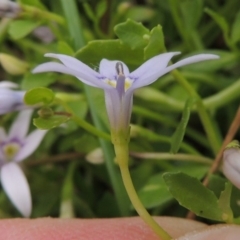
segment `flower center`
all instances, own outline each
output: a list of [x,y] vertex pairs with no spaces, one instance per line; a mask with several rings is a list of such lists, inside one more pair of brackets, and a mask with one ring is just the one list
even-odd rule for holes
[[[124,89],[125,92],[130,88],[132,84],[132,80],[128,78],[125,78],[123,64],[121,62],[117,62],[116,65],[116,71],[117,73],[116,80],[109,79],[105,79],[104,82],[115,88],[119,88],[118,87],[116,87],[121,85]],[[122,81],[121,83],[118,81]]]
[[9,143],[4,145],[2,148],[4,154],[7,160],[10,161],[13,159],[20,149],[21,147],[18,143],[12,142],[14,143]]
[[[132,84],[132,80],[128,78],[125,78],[125,85],[124,83],[125,92],[130,88]],[[116,88],[117,82],[116,80],[105,79],[104,82],[113,87]]]

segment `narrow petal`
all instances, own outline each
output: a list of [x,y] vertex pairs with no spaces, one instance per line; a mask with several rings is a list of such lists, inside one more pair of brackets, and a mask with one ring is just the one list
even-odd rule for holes
[[147,74],[145,78],[142,77],[136,81],[133,82],[132,87],[134,89],[142,87],[150,84],[157,80],[158,78],[167,73],[179,67],[198,62],[207,60],[211,60],[218,59],[219,57],[219,56],[212,54],[201,54],[186,58],[176,63],[165,68],[160,70],[161,71],[155,71],[151,74]]
[[52,72],[57,72],[71,75],[78,78],[81,81],[86,84],[91,86],[100,88],[104,89],[111,88],[111,86],[105,83],[99,79],[93,76],[89,76],[85,74],[87,73],[77,71],[69,68],[65,66],[62,64],[54,62],[48,62],[50,63],[45,63],[38,66],[31,72],[35,73],[48,72],[54,71]]
[[101,78],[101,75],[97,72],[92,69],[87,65],[83,63],[77,59],[73,57],[61,54],[48,53],[43,56],[49,57],[56,58],[60,60],[66,67],[81,73],[83,73],[89,77],[97,78]]
[[0,88],[17,88],[20,86],[18,84],[8,81],[1,81],[0,84]]
[[129,90],[131,91],[127,91],[122,101],[123,121],[123,125],[124,129],[125,129],[129,128],[131,116],[132,111],[133,99],[133,91]]
[[238,148],[227,148],[224,150],[223,157],[223,162],[222,169],[225,176],[239,189],[240,189],[240,149]]
[[10,199],[11,201],[19,211],[24,217],[29,217],[31,213],[32,205],[31,196],[29,186],[25,176],[21,169],[17,164],[12,162],[13,163],[8,163],[3,165],[1,168],[1,172],[0,174],[2,186],[4,190]]
[[23,97],[25,93],[24,91],[15,91],[5,88],[0,88],[0,115],[10,112],[23,109],[27,107],[24,103],[23,101]]
[[35,151],[40,144],[43,138],[47,132],[48,131],[42,130],[36,130],[29,134],[25,140],[24,145],[19,151],[17,155],[14,158],[14,160],[18,162],[23,160],[26,158]]
[[107,111],[110,124],[111,128],[112,128],[116,129],[119,124],[118,124],[120,119],[121,111],[121,103],[119,95],[116,89],[114,88],[110,89],[112,90],[105,90],[105,102]]
[[150,76],[160,72],[161,71],[166,68],[169,62],[173,56],[180,54],[180,52],[170,52],[168,53],[164,53],[154,57],[150,59],[144,63],[138,68],[129,75],[129,78],[138,81],[142,82],[142,81]]
[[31,117],[33,110],[31,109],[26,109],[28,110],[21,111],[18,116],[15,120],[10,129],[8,139],[16,138],[20,140],[24,139],[28,131]]
[[116,80],[117,78],[116,64],[119,62],[121,62],[123,66],[124,75],[127,76],[129,75],[129,70],[128,68],[123,62],[115,60],[114,61],[110,61],[106,59],[102,59],[100,63],[99,70],[100,74],[111,80]]

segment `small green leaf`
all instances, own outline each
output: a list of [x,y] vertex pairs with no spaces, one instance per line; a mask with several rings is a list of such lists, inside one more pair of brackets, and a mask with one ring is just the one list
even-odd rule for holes
[[37,118],[33,119],[33,124],[38,128],[44,130],[46,130],[57,127],[62,124],[68,121],[69,119],[69,117],[67,116],[54,115],[48,118]]
[[236,43],[240,40],[240,26],[239,28],[240,24],[240,10],[236,16],[235,20],[232,27],[231,37],[231,41],[235,44]]
[[149,30],[146,28],[140,23],[138,23],[132,20],[128,19],[126,22],[122,23],[119,24],[114,27],[114,30],[119,39],[125,44],[127,45],[132,49],[140,48],[145,46],[147,45],[147,41],[146,39],[147,35],[149,38]]
[[[161,206],[174,199],[173,198],[171,194],[170,194],[164,181],[162,177],[162,174],[158,174],[151,176],[144,186],[138,192],[139,197],[146,208],[150,209],[151,208]],[[208,167],[200,165],[196,165],[192,166],[187,166],[179,167],[178,170],[179,171],[183,172],[191,176],[195,176],[197,179],[201,179],[206,173],[208,171]],[[173,172],[177,172],[174,169]]]
[[222,191],[219,199],[218,202],[219,207],[222,209],[223,213],[222,217],[223,221],[224,221],[228,223],[232,223],[233,219],[233,213],[230,205],[232,189],[232,184],[229,182],[228,181],[225,185],[225,187],[224,191]]
[[53,91],[47,88],[43,87],[38,87],[40,88],[35,88],[28,91],[26,93],[24,97],[24,102],[28,105],[35,105],[41,103],[46,104],[50,104],[54,99],[54,95]]
[[183,173],[164,173],[163,177],[168,188],[170,192],[173,196],[179,203],[181,205],[185,207],[193,212],[197,215],[205,218],[214,220],[219,221],[223,221],[222,217],[224,212],[219,208],[218,204],[218,200],[214,193],[202,185],[200,181],[193,177],[191,177]]
[[76,57],[93,68],[96,66],[99,66],[100,61],[104,58],[106,58],[110,60],[115,60],[117,59],[124,62],[125,63],[130,67],[132,66],[137,67],[143,62],[143,52],[138,50],[133,50],[127,46],[122,44],[120,40],[96,40],[94,41],[90,41],[86,46],[82,48],[76,53]]
[[30,33],[37,27],[41,24],[38,22],[27,20],[16,20],[10,24],[9,31],[10,36],[15,40],[16,40],[20,39],[24,37]]
[[175,132],[172,137],[171,145],[171,149],[170,152],[173,153],[177,153],[183,140],[188,122],[190,117],[191,111],[191,109],[195,102],[195,99],[193,98],[191,98],[186,101],[185,106],[183,110],[182,117],[180,122]]
[[145,60],[150,58],[158,54],[159,54],[165,50],[164,40],[164,36],[162,31],[162,27],[159,25],[158,25],[151,30],[150,35],[149,41],[148,45],[144,48],[144,58]]
[[98,1],[96,8],[96,17],[99,19],[102,17],[105,12],[106,12],[107,8],[108,4],[107,6],[107,1],[105,0],[100,0],[102,1]]

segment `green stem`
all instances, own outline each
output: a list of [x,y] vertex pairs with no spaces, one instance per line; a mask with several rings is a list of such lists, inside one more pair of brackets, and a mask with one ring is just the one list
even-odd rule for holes
[[62,105],[64,107],[65,111],[71,115],[71,119],[74,121],[81,127],[92,134],[96,136],[104,139],[110,141],[111,139],[110,135],[106,133],[105,132],[98,129],[83,119],[75,115],[71,109],[67,104],[67,103],[63,101],[59,98],[55,98],[55,101]]
[[27,15],[33,18],[36,18],[42,20],[54,21],[55,22],[62,25],[65,25],[65,19],[60,16],[56,14],[42,10],[38,8],[32,6],[20,4],[22,10],[23,10],[20,16],[23,15],[21,16]]
[[238,98],[239,97],[240,87],[240,79],[239,79],[233,83],[233,84],[219,92],[203,100],[204,104],[205,105],[207,109],[215,109],[224,105],[226,105],[233,100]]
[[154,153],[148,152],[139,153],[137,152],[131,152],[130,154],[135,157],[143,159],[148,159],[165,160],[184,161],[196,162],[204,164],[211,165],[213,161],[214,160],[203,156],[201,156],[188,154],[184,154],[180,153],[179,154],[163,153],[158,153],[152,152]]
[[[105,139],[100,138],[99,141],[104,153],[106,166],[110,179],[116,199],[118,205],[119,211],[122,216],[126,216],[129,215],[129,208],[127,196],[126,192],[122,183],[120,175],[117,170],[117,167],[114,162],[114,154],[110,142],[103,140]],[[70,35],[74,40],[75,46],[75,50],[77,50],[85,45],[85,43],[81,21],[81,20],[77,11],[77,5],[75,0],[60,0],[67,20]],[[96,111],[96,107],[93,98],[92,100],[91,90],[88,86],[84,85],[85,92],[89,105],[94,124],[99,130],[103,132],[106,130],[104,125],[101,121]]]
[[174,70],[173,69],[172,74],[179,83],[188,91],[189,95],[195,98],[196,98],[196,105],[197,111],[198,113],[208,138],[208,140],[215,155],[216,154],[220,148],[221,144],[220,140],[214,130],[214,127],[212,123],[211,119],[205,108],[204,104],[201,98],[198,94],[192,87],[188,82],[182,75],[178,70]]
[[128,143],[124,144],[125,143],[115,143],[114,145],[117,161],[119,165],[124,185],[127,191],[127,192],[132,204],[139,215],[143,220],[145,223],[149,225],[152,229],[160,238],[164,240],[168,240],[172,239],[170,235],[166,232],[161,227],[152,217],[147,211],[140,200],[133,185],[128,166]]

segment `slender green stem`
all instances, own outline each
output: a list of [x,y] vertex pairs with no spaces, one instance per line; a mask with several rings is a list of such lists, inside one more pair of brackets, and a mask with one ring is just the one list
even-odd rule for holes
[[65,25],[65,21],[64,18],[56,14],[42,10],[38,8],[32,6],[21,4],[21,9],[23,10],[21,14],[22,15],[30,15],[32,17],[42,20],[54,21],[55,22],[62,25]]
[[[129,208],[127,195],[121,180],[120,174],[118,173],[116,164],[114,162],[114,155],[111,143],[101,138],[100,137],[99,141],[104,153],[105,158],[106,166],[115,195],[117,204],[118,204],[119,211],[122,216],[126,216],[129,215]],[[77,7],[76,0],[60,0],[67,20],[69,31],[71,36],[74,40],[75,46],[75,50],[77,50],[85,45],[85,42],[81,20],[77,11]],[[94,124],[97,128],[103,132],[106,130],[98,115],[96,111],[96,107],[92,98],[91,90],[88,86],[84,85],[85,92],[89,105]]]
[[83,119],[75,115],[71,109],[67,104],[67,103],[63,101],[59,98],[55,98],[55,101],[62,105],[64,107],[65,111],[71,115],[71,119],[74,121],[81,127],[92,134],[96,136],[104,139],[110,141],[111,139],[110,135],[105,132],[98,129]]
[[115,143],[114,145],[117,161],[119,165],[124,185],[127,191],[129,197],[132,203],[132,204],[139,215],[152,229],[160,238],[164,240],[168,240],[172,239],[170,235],[164,230],[161,227],[152,217],[147,211],[140,200],[133,185],[128,166],[128,143],[124,144],[125,143],[121,143],[119,144]]
[[215,109],[224,105],[226,105],[231,101],[235,99],[239,98],[240,86],[240,78],[233,83],[233,84],[219,92],[209,97],[204,99],[203,102],[207,109]]
[[145,159],[151,159],[162,160],[166,160],[183,161],[196,162],[204,164],[208,164],[208,165],[212,164],[213,161],[214,160],[203,156],[194,155],[190,154],[180,154],[182,153],[177,154],[165,153],[147,152],[131,152],[130,155],[138,158]]
[[110,135],[104,132],[99,130],[92,125],[87,122],[84,120],[80,118],[75,115],[73,115],[72,114],[71,119],[74,121],[80,126],[89,132],[96,136],[104,139],[110,141],[111,139]]
[[182,75],[178,70],[174,70],[173,69],[172,74],[175,78],[188,92],[190,96],[195,97],[197,101],[196,102],[197,111],[198,113],[208,138],[208,140],[215,155],[217,153],[220,148],[221,144],[220,140],[214,130],[214,127],[210,118],[209,115],[206,110],[203,102],[201,98],[198,94],[192,87],[188,82]]

